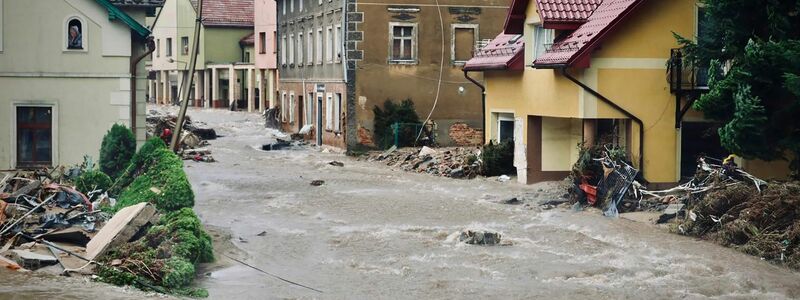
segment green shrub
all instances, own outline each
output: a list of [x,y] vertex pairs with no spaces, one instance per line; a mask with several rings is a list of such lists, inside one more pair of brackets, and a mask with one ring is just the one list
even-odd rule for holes
[[195,276],[195,269],[194,264],[180,257],[172,257],[166,261],[164,269],[164,275],[162,283],[164,287],[172,289],[185,287],[192,283]]
[[98,189],[103,191],[107,191],[112,184],[111,178],[104,173],[98,170],[90,170],[85,172],[78,177],[75,182],[76,189],[82,193],[86,194],[90,192]]
[[167,147],[163,140],[157,137],[153,137],[145,142],[143,146],[133,156],[122,174],[116,180],[110,191],[112,195],[119,195],[123,189],[129,186],[138,175],[144,172],[147,165],[152,163],[156,158],[156,149],[166,149]]
[[[394,133],[391,126],[396,123],[405,123],[420,124],[420,119],[416,112],[414,103],[411,99],[407,99],[398,104],[394,103],[391,99],[387,99],[383,105],[383,109],[377,106],[373,107],[374,119],[374,130],[375,142],[378,147],[387,148],[394,144]],[[420,128],[417,126],[401,126],[398,141],[398,147],[409,146],[413,146]]]
[[112,178],[117,178],[122,173],[129,163],[136,150],[136,141],[132,131],[123,125],[118,124],[114,124],[104,137],[100,149],[99,165],[101,170]]
[[173,233],[172,240],[174,244],[171,250],[172,256],[177,255],[185,258],[189,261],[202,263],[214,261],[212,242],[211,238],[204,230],[200,221],[191,208],[184,208],[174,212],[170,213],[163,217],[161,223],[164,224],[166,231]]
[[483,163],[482,168],[482,172],[484,176],[488,176],[511,175],[516,174],[516,169],[513,164],[514,160],[514,141],[506,141],[498,144],[491,142],[483,147],[483,150],[481,155]]
[[183,169],[183,162],[177,155],[165,148],[157,148],[152,153],[149,160],[143,164],[138,175],[133,180],[122,192],[119,197],[116,210],[142,202],[153,202],[159,210],[169,212],[178,210],[186,207],[191,208],[194,204],[194,195],[189,182]]

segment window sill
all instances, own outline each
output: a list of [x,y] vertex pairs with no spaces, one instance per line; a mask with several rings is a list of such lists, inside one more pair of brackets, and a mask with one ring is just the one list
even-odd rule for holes
[[88,53],[88,49],[63,49],[62,52],[65,53]]

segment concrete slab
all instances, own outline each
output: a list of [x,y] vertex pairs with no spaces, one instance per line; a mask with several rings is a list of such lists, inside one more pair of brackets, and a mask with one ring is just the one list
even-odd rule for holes
[[93,260],[102,256],[109,248],[129,242],[141,228],[152,221],[156,213],[155,208],[148,203],[140,203],[122,209],[115,214],[89,242],[86,247],[87,258]]

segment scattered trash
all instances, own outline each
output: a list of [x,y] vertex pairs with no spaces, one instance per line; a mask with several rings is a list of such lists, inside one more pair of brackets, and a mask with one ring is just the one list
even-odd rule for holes
[[343,167],[344,165],[344,163],[337,161],[332,161],[327,164],[338,167]]
[[258,232],[257,236],[262,236],[260,237],[266,236],[267,232],[265,231],[263,231],[259,233]]
[[460,233],[459,237],[459,241],[465,243],[475,245],[495,245],[500,244],[501,239],[501,235],[498,233],[489,232],[485,231],[479,231],[465,230]]
[[419,150],[418,156],[428,156],[433,155],[437,153],[437,151],[429,147],[425,146],[423,146],[420,151]]
[[310,185],[315,186],[320,186],[324,184],[326,182],[322,180],[313,180],[310,184]]
[[501,201],[500,203],[504,204],[513,205],[517,205],[522,203],[517,197],[513,197],[513,198],[506,199]]
[[678,215],[684,211],[684,204],[670,204],[664,211],[663,213],[655,223],[660,224],[668,222],[673,219],[674,219],[679,216]]
[[502,182],[506,182],[511,180],[511,177],[510,177],[506,175],[502,175],[497,178],[497,181]]
[[276,139],[276,142],[262,145],[261,149],[265,151],[289,150],[294,149],[300,149],[296,147],[308,144],[306,141],[300,140],[296,140],[288,141],[281,139]]
[[[217,161],[210,155],[212,153],[207,149],[197,149],[209,145],[208,140],[212,140],[218,137],[214,129],[205,127],[205,124],[198,122],[193,122],[189,116],[185,116],[185,118],[182,135],[179,141],[180,147],[178,154],[183,160],[190,160],[198,162],[213,162]],[[177,116],[172,114],[151,110],[146,118],[147,124],[147,133],[148,137],[157,136],[161,137],[168,145],[171,141],[172,131],[175,127],[177,120]]]

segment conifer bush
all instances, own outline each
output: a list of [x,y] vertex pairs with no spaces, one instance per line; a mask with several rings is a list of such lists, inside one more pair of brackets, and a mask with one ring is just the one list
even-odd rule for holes
[[110,187],[112,185],[112,181],[110,177],[104,173],[98,170],[88,170],[80,175],[75,181],[75,185],[76,189],[82,193],[87,194],[92,191],[97,190],[107,191]]
[[114,124],[104,137],[101,145],[100,152],[99,163],[101,171],[110,177],[116,179],[125,170],[136,150],[136,141],[132,131],[123,125],[118,124]]

